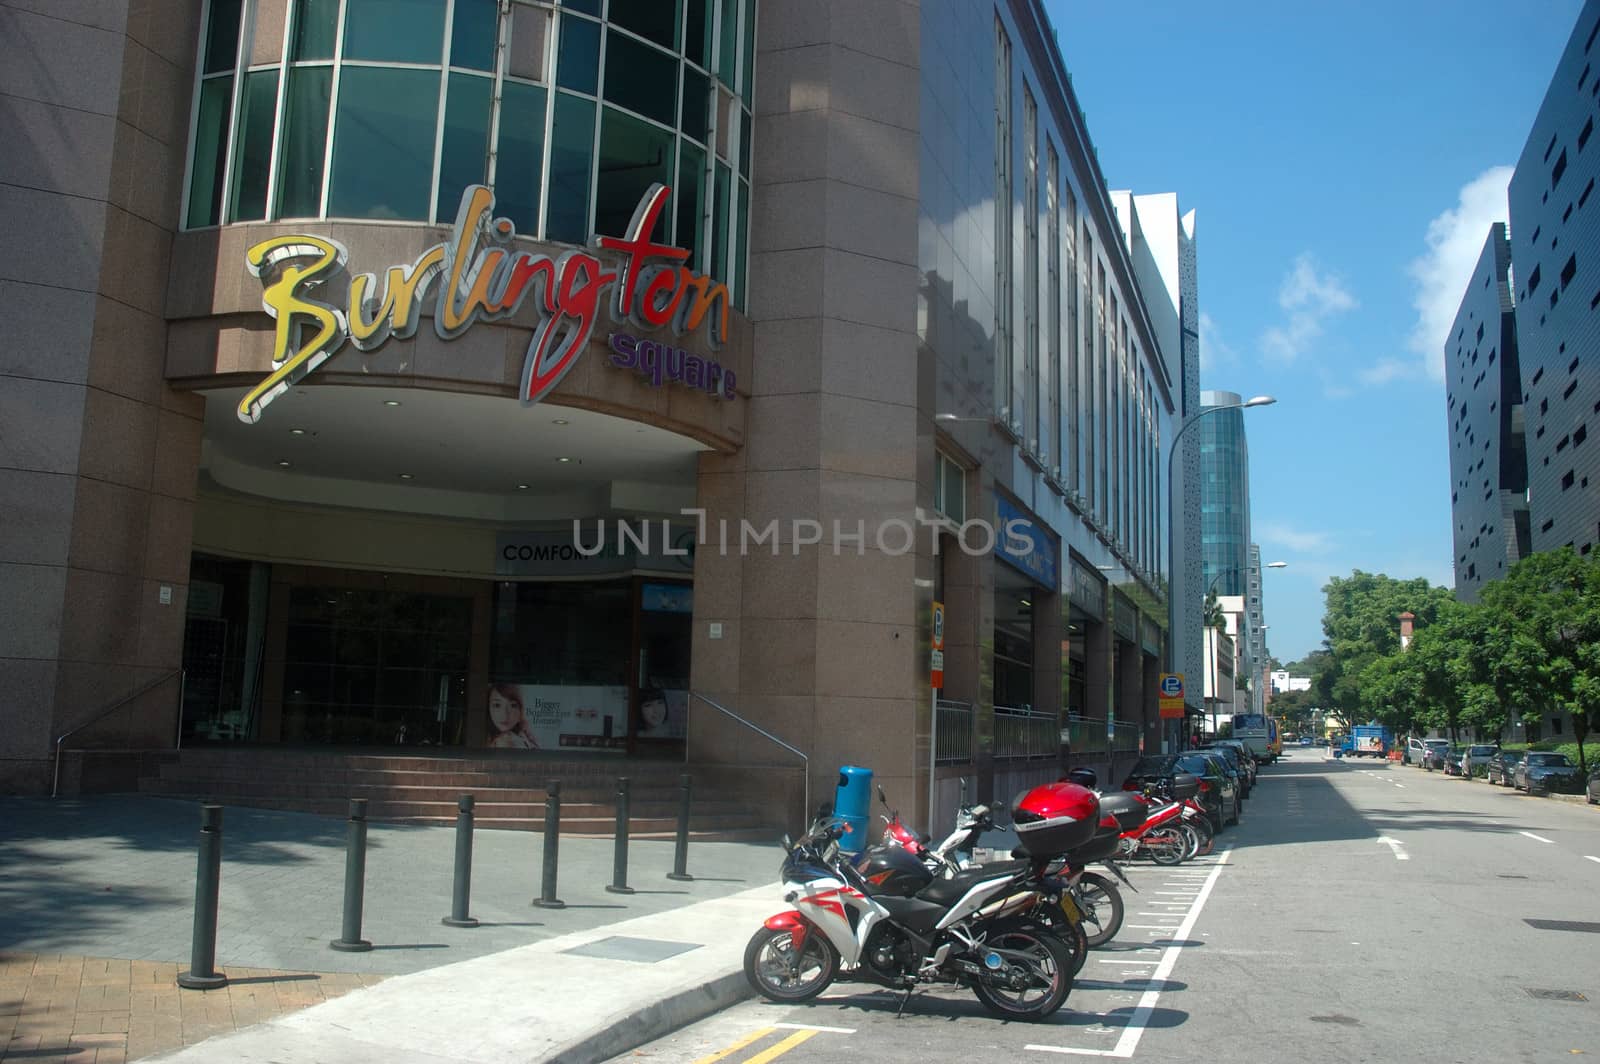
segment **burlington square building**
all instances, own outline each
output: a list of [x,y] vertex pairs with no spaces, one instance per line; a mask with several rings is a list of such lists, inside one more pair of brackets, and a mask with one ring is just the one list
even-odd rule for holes
[[507,781],[696,775],[700,796],[740,807],[706,828],[771,827],[832,796],[840,765],[869,766],[897,804],[945,820],[961,797],[1002,799],[1079,763],[1111,776],[1166,738],[1155,700],[1166,651],[1167,439],[1198,403],[1193,219],[1169,196],[1112,198],[1041,3],[871,0],[199,0],[149,5],[128,0],[53,12],[0,8],[0,111],[10,149],[0,161],[0,496],[0,679],[0,787],[13,792],[114,790],[327,804],[323,769],[365,774],[375,816],[429,818],[432,807],[387,793],[382,772],[426,764]]

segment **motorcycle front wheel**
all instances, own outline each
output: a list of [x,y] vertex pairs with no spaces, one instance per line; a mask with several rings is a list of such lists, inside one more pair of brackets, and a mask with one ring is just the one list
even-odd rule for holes
[[[997,972],[990,983],[980,977],[972,983],[973,994],[992,1012],[1012,1019],[1035,1021],[1049,1017],[1064,1004],[1070,991],[1075,962],[1070,949],[1052,930],[1032,922],[1008,921],[993,925],[985,941],[986,946],[1024,955],[1025,959],[1004,958],[1004,972],[1016,972],[1020,987]],[[980,964],[984,950],[980,947]]]
[[1144,848],[1156,863],[1165,866],[1177,865],[1185,859],[1186,851],[1186,838],[1182,832],[1174,829],[1164,829],[1147,833],[1143,839]]
[[754,990],[770,1000],[787,1003],[809,1001],[831,985],[838,968],[838,955],[820,932],[813,929],[805,937],[799,955],[795,954],[791,932],[762,927],[751,939],[745,952],[744,967],[747,979]]

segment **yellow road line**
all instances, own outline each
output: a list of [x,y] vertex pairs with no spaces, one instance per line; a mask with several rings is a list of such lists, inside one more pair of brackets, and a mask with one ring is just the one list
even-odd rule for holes
[[796,1032],[770,1048],[744,1060],[741,1064],[767,1064],[820,1033],[813,1030],[803,1030]]
[[712,1064],[744,1048],[774,1032],[775,1028],[771,1027],[766,1027],[758,1030],[730,1045],[707,1056],[698,1059],[692,1064]]

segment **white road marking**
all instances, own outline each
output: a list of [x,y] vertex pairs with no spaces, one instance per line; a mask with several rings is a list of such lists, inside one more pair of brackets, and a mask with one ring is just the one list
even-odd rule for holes
[[855,1034],[857,1029],[829,1026],[815,1025],[787,1022],[779,1022],[769,1025],[776,1028],[794,1030],[804,1030],[828,1033],[849,1034]]
[[[1132,1058],[1162,991],[1147,989],[1142,995],[1113,1049],[1102,1050],[1031,1044],[1024,1046],[1028,1050],[1071,1055],[1085,1055],[1126,1059]],[[1222,851],[1213,871],[1200,891],[1174,938],[1181,940],[1188,938],[1232,850],[1231,846]],[[1183,947],[1175,943],[1164,950],[1159,963],[1148,981],[1151,986],[1164,983],[1174,967]]]
[[1394,785],[1399,788],[1403,788],[1404,786],[1403,784],[1397,783]]
[[1157,961],[1148,961],[1126,960],[1095,958],[1098,962],[1103,964],[1122,965],[1151,966],[1155,965]]
[[1168,890],[1154,892],[1159,895],[1170,895],[1174,896],[1183,895],[1192,895],[1197,892],[1194,890]]
[[1169,930],[1176,930],[1178,925],[1138,925],[1124,925],[1131,928],[1140,929]]
[[1598,863],[1600,863],[1600,857],[1588,855],[1585,855],[1585,859]]
[[1152,912],[1143,911],[1136,913],[1136,915],[1143,916],[1168,917],[1175,914],[1168,912]]
[[1409,855],[1404,852],[1402,845],[1399,841],[1388,837],[1380,837],[1377,841],[1390,847],[1394,855],[1397,860],[1409,860]]
[[1543,843],[1553,844],[1553,840],[1541,836],[1527,831],[1519,831],[1519,834]]

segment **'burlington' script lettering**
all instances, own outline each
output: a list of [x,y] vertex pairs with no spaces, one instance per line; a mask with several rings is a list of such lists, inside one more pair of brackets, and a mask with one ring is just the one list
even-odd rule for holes
[[[442,340],[457,337],[476,321],[504,320],[516,314],[530,293],[539,293],[543,313],[526,350],[519,393],[524,404],[536,403],[556,387],[573,366],[590,339],[608,286],[613,287],[612,317],[645,329],[669,326],[678,334],[695,330],[709,319],[708,336],[714,349],[727,340],[730,296],[726,286],[683,266],[690,252],[649,239],[670,193],[666,186],[654,183],[640,201],[624,238],[599,237],[598,247],[621,253],[619,268],[613,271],[595,254],[576,248],[555,257],[511,247],[516,234],[510,219],[493,217],[494,194],[482,185],[465,189],[451,239],[425,250],[413,263],[389,267],[380,286],[374,273],[353,275],[345,308],[312,298],[311,292],[337,275],[348,263],[349,251],[336,240],[303,235],[283,235],[254,244],[247,252],[248,269],[263,285],[263,307],[275,321],[273,372],[241,399],[236,414],[245,423],[257,423],[267,405],[341,349],[347,339],[360,351],[373,351],[392,337],[413,337],[430,284],[436,288],[434,328]],[[731,399],[732,373],[720,381]]]

